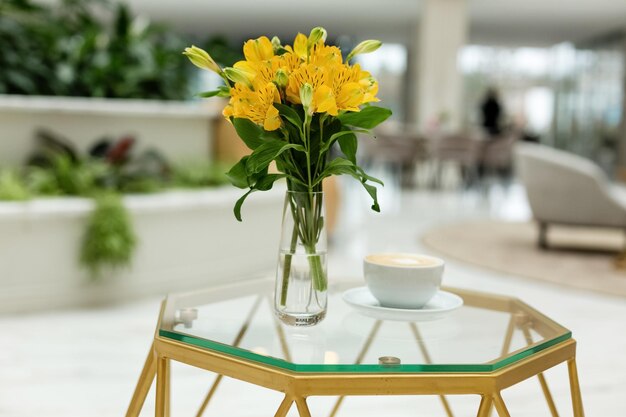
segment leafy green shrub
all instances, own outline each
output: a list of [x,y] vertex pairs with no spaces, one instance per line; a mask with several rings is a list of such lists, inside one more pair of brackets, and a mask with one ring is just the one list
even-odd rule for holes
[[175,166],[173,170],[172,181],[173,186],[184,188],[199,188],[223,185],[228,183],[228,179],[225,174],[226,170],[223,165],[205,162],[189,162],[191,163],[182,164]]
[[34,196],[61,196],[65,195],[89,197],[94,199],[95,207],[88,220],[80,250],[80,263],[89,270],[93,279],[101,277],[105,270],[118,268],[130,265],[137,244],[137,240],[130,216],[122,201],[121,193],[144,193],[158,191],[168,186],[188,188],[196,188],[216,186],[223,184],[227,181],[224,167],[206,162],[193,162],[177,166],[171,170],[169,183],[162,177],[151,177],[146,174],[125,172],[123,167],[115,167],[97,159],[86,159],[72,160],[67,154],[51,155],[46,166],[32,166],[21,171],[13,169],[0,169],[0,200],[19,201],[26,200]]
[[6,169],[1,171],[0,172],[0,200],[13,201],[22,201],[30,199],[30,194],[27,185],[15,170]]
[[163,26],[153,24],[132,17],[130,10],[123,3],[113,3],[106,0],[64,0],[40,5],[29,0],[0,0],[0,93],[11,94],[163,99],[183,99],[189,96],[187,86],[191,75],[180,56],[184,43],[181,39]]
[[120,191],[124,193],[139,194],[143,194],[154,193],[163,190],[163,183],[157,179],[144,176],[139,176],[135,177],[127,178],[121,182],[119,186]]
[[117,268],[129,266],[136,246],[137,240],[130,217],[119,195],[112,193],[104,193],[95,197],[95,208],[88,221],[81,248],[80,258],[81,264],[91,271],[92,277],[98,278],[106,268]]
[[31,167],[28,172],[29,186],[33,193],[40,195],[58,195],[81,196],[90,196],[96,193],[103,188],[106,188],[106,178],[112,175],[112,167],[98,160],[92,160],[72,161],[67,155],[56,155],[50,158],[50,166],[44,167]]

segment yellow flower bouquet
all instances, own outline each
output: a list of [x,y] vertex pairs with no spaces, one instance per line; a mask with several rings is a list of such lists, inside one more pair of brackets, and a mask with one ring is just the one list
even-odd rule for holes
[[[240,160],[227,174],[233,185],[248,190],[235,204],[234,215],[240,221],[243,201],[253,192],[270,190],[276,180],[285,179],[289,190],[284,211],[290,216],[290,227],[280,264],[276,300],[277,312],[290,310],[288,289],[293,276],[297,275],[294,258],[300,246],[306,255],[313,294],[308,298],[319,297],[327,288],[325,254],[320,254],[317,247],[324,230],[324,215],[320,199],[323,179],[333,175],[348,175],[358,180],[373,200],[372,210],[379,211],[375,183],[382,184],[380,180],[370,176],[357,164],[357,134],[369,134],[370,130],[388,118],[392,111],[371,104],[377,101],[378,82],[358,64],[349,63],[355,55],[375,51],[382,43],[372,40],[361,42],[344,59],[339,47],[326,45],[326,30],[317,26],[308,35],[298,34],[292,45],[282,45],[277,36],[271,40],[264,36],[245,42],[243,48],[245,60],[237,62],[231,67],[221,68],[205,50],[192,46],[183,53],[198,67],[215,72],[221,76],[225,85],[214,91],[202,93],[203,97],[230,97],[222,115],[231,121],[238,135],[252,152]],[[331,158],[331,148],[337,143],[342,155]],[[274,160],[278,173],[268,173],[268,167]],[[325,309],[325,299],[319,303]]]

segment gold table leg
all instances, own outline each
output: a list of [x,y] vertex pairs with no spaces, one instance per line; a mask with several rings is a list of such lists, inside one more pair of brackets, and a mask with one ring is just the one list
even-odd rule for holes
[[490,415],[492,408],[493,404],[493,400],[492,396],[488,395],[482,395],[481,400],[479,408],[477,415],[477,417],[487,417]]
[[275,414],[275,417],[285,417],[290,409],[293,402],[293,400],[290,396],[286,395],[285,396],[278,409]]
[[[537,376],[539,381],[545,398],[548,406],[550,410],[552,417],[559,417],[557,409],[551,393],[547,384],[547,382],[543,373],[539,373]],[[523,326],[522,329],[526,340],[529,345],[533,343],[533,339],[528,326]]]
[[[415,322],[411,322],[410,325],[411,329],[420,349],[426,363],[428,364],[432,364],[432,360],[424,342],[421,337],[419,330]],[[454,417],[450,406],[445,396],[446,395],[439,395],[440,400],[445,410],[448,417]]]
[[511,316],[507,329],[503,346],[501,353],[501,356],[505,356],[509,353],[513,335],[516,325],[517,317],[513,314],[511,314]]
[[[517,325],[521,327],[526,341],[529,345],[534,343],[529,328],[529,323],[526,319],[525,315],[521,314],[512,314],[508,325],[502,352],[502,356],[508,354],[512,340],[513,334]],[[547,382],[543,373],[539,373],[537,377],[540,383],[541,388],[545,398],[552,417],[559,417],[553,397],[549,389]],[[489,417],[491,414],[491,409],[486,416]]]
[[138,417],[156,374],[156,366],[154,344],[152,344],[148,354],[130,403],[126,413],[126,417]]
[[306,402],[306,399],[303,397],[296,397],[295,400],[298,411],[300,417],[311,417],[310,411]]
[[537,374],[542,390],[551,413],[552,417],[559,417],[558,410],[557,412],[556,406],[551,393],[547,384],[547,382],[543,373]]
[[[512,313],[508,324],[507,329],[505,336],[501,353],[501,356],[505,356],[509,353],[515,329],[516,329],[517,323],[520,319],[520,315]],[[489,409],[484,416],[491,417],[493,410],[493,403],[494,402],[490,401]]]
[[169,417],[169,409],[170,405],[169,400],[169,359],[162,357],[157,357],[157,364],[156,387],[156,394],[155,417]]
[[208,405],[210,401],[217,389],[223,377],[222,375],[217,375],[217,376],[205,397],[202,404],[201,405],[196,414],[196,417],[198,417],[202,416]]
[[[236,336],[232,344],[234,347],[238,347],[247,331],[252,320],[261,303],[262,297],[258,297],[252,307],[248,314],[244,323],[240,330]],[[196,417],[201,417],[205,411],[211,399],[215,393],[219,385],[223,378],[223,375],[218,375],[211,386],[202,403],[196,414]]]
[[570,383],[571,396],[572,400],[573,410],[574,417],[584,417],[584,412],[582,403],[582,399],[579,382],[578,378],[577,369],[575,358],[571,358],[567,363]]
[[[372,328],[368,337],[357,358],[355,362],[356,364],[360,364],[363,360],[369,349],[373,341],[381,326],[382,322],[379,320],[377,320]],[[329,417],[334,417],[338,411],[345,397],[346,396],[341,395],[337,400],[330,413]]]
[[499,392],[497,392],[493,397],[493,401],[499,417],[511,417],[505,404]]

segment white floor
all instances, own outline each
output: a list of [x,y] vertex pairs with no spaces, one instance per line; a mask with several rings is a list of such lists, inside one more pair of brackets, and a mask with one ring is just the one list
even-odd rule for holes
[[[0,417],[110,417],[123,415],[143,363],[153,333],[160,300],[155,298],[105,308],[61,311],[26,316],[0,317]],[[626,299],[595,294],[498,274],[450,261],[445,277],[445,284],[518,296],[572,330],[578,342],[578,363],[586,415],[593,417],[626,417]],[[384,250],[424,251],[419,240],[420,233],[439,224],[466,219],[492,217],[523,220],[529,216],[522,190],[515,186],[508,189],[493,187],[488,193],[426,192],[401,193],[391,182],[381,194],[382,215],[368,212],[367,194],[353,187],[344,197],[342,225],[334,242],[328,268],[335,277],[359,276],[361,255],[368,252]],[[280,395],[226,379],[204,416],[271,416],[281,399]],[[354,416],[444,416],[443,410],[435,397],[365,397],[348,399],[339,415]],[[193,416],[214,376],[183,366],[174,366],[173,401],[173,416]],[[549,416],[537,381],[533,379],[503,393],[514,417]],[[562,417],[571,415],[565,365],[548,371],[547,376]],[[452,407],[458,417],[475,415],[478,399],[471,397],[451,398]],[[311,399],[313,416],[327,416],[334,399]],[[149,396],[143,415],[153,415],[152,396]]]

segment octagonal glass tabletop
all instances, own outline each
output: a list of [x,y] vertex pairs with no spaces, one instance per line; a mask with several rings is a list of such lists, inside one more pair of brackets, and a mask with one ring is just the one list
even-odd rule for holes
[[261,279],[206,290],[170,295],[164,303],[159,324],[159,336],[201,348],[296,372],[490,372],[532,355],[571,337],[571,332],[517,299],[463,290],[446,289],[464,298],[464,306],[441,320],[422,322],[386,321],[361,315],[345,302],[340,295],[346,290],[364,284],[358,281],[332,286],[329,291],[327,316],[322,323],[312,327],[293,327],[282,324],[274,317],[272,306],[273,280]]

